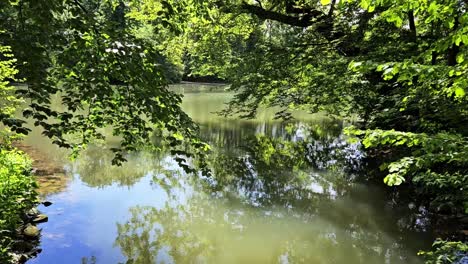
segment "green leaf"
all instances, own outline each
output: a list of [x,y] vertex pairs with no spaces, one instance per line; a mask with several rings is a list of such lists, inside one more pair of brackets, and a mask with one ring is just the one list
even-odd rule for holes
[[321,4],[323,5],[327,5],[331,3],[331,0],[320,0]]
[[405,180],[402,176],[395,174],[388,174],[384,179],[384,183],[388,185],[389,186],[397,186],[402,184]]
[[361,7],[366,10],[369,8],[370,4],[370,0],[361,0]]
[[465,90],[461,87],[456,87],[454,91],[455,93],[455,97],[460,98],[464,97],[465,95]]
[[464,54],[461,54],[461,53],[457,55],[456,60],[458,64],[460,64],[464,62],[465,58],[464,59]]

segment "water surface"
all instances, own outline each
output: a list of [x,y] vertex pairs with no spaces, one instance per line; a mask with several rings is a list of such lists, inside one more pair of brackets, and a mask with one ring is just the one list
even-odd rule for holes
[[[42,150],[47,157],[63,164],[66,170],[66,182],[61,189],[44,194],[53,206],[39,208],[49,216],[49,222],[41,225],[42,230],[41,245],[43,252],[29,264],[71,263],[328,263],[421,263],[416,257],[417,249],[424,247],[429,243],[423,228],[413,232],[414,220],[405,208],[397,208],[380,185],[363,184],[356,180],[363,174],[359,144],[349,144],[341,133],[343,124],[324,116],[295,112],[296,121],[285,123],[272,120],[273,111],[262,111],[256,120],[239,120],[233,117],[221,118],[212,113],[221,109],[230,96],[219,88],[186,86],[175,87],[185,94],[183,108],[200,124],[202,137],[213,145],[213,155],[210,160],[214,174],[211,178],[191,177],[182,172],[172,158],[163,153],[156,154],[143,152],[130,155],[122,168],[109,165],[112,158],[105,145],[92,146],[73,162],[68,161],[65,152],[58,149],[34,132],[25,142]],[[308,144],[295,144],[306,140]]]

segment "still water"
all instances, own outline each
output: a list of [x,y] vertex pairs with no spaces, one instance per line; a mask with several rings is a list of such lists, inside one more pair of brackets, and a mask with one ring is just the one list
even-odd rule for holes
[[67,154],[53,146],[36,132],[30,135],[26,143],[40,149],[47,158],[63,166],[66,172],[61,183],[41,190],[44,197],[54,205],[39,209],[49,216],[49,222],[42,225],[41,247],[44,251],[29,264],[77,263],[283,263],[420,263],[415,252],[430,243],[425,234],[425,228],[406,207],[397,208],[383,186],[359,183],[364,173],[359,143],[348,143],[340,131],[344,124],[323,116],[295,113],[296,121],[287,124],[272,120],[273,112],[263,110],[255,120],[217,117],[213,112],[221,110],[230,95],[210,86],[181,85],[173,88],[184,93],[183,108],[200,124],[202,137],[213,146],[213,154],[209,161],[215,174],[210,178],[186,176],[170,156],[165,154],[137,153],[128,157],[128,162],[121,167],[110,166],[111,157],[105,144],[92,146],[73,163],[66,159]]

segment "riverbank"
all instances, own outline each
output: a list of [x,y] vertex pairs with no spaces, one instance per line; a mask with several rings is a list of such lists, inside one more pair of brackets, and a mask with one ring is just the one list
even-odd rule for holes
[[64,172],[59,166],[50,162],[45,159],[45,155],[35,148],[25,145],[21,142],[16,142],[13,144],[3,144],[0,153],[0,194],[2,201],[0,205],[0,228],[1,232],[0,245],[0,263],[24,263],[29,259],[33,258],[43,250],[39,247],[40,241],[40,228],[36,225],[48,221],[48,216],[41,213],[35,208],[41,203],[45,206],[51,206],[50,202],[46,201],[41,202],[40,199],[41,192],[39,187],[56,175]]

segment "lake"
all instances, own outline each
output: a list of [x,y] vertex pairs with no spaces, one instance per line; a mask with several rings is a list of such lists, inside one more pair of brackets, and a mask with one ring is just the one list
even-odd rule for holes
[[168,154],[142,152],[128,155],[128,162],[121,167],[110,166],[112,157],[106,144],[91,145],[75,162],[68,161],[66,152],[52,145],[35,130],[24,142],[41,150],[46,158],[66,168],[61,182],[40,190],[44,198],[54,205],[38,208],[49,217],[49,222],[42,224],[41,253],[29,264],[74,263],[300,263],[422,263],[416,256],[418,249],[425,248],[433,241],[425,224],[424,210],[413,205],[396,205],[395,199],[384,185],[365,182],[364,157],[359,143],[350,143],[341,132],[346,123],[321,115],[296,112],[294,121],[280,122],[272,119],[275,110],[264,110],[253,120],[220,117],[213,113],[222,109],[231,96],[220,87],[183,84],[172,88],[184,94],[183,109],[200,125],[201,137],[212,145],[213,153],[209,160],[214,175],[210,177],[186,175]]

